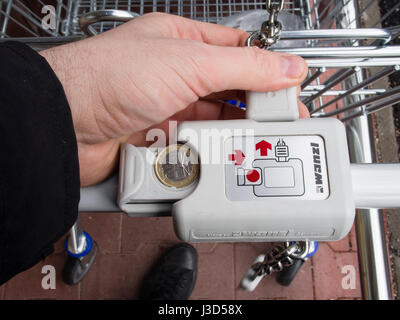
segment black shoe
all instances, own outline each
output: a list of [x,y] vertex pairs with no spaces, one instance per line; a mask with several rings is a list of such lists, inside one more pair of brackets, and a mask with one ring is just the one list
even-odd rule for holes
[[193,290],[196,281],[197,273],[197,251],[190,245],[185,243],[181,243],[169,249],[164,256],[162,256],[144,282],[142,289],[141,299],[146,300],[187,300],[190,296]]

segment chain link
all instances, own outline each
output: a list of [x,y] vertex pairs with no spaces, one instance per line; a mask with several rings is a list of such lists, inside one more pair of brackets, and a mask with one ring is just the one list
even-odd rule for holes
[[271,46],[276,43],[279,38],[279,35],[282,29],[282,26],[278,19],[279,12],[283,9],[284,4],[284,0],[279,0],[279,2],[275,2],[271,0],[266,0],[266,9],[269,14],[269,19],[263,23],[260,30],[253,33],[249,37],[246,42],[246,46],[254,46],[258,47],[262,49],[267,49]]
[[293,243],[286,242],[283,244],[278,244],[273,247],[265,256],[264,261],[256,263],[251,266],[254,271],[254,277],[266,275],[269,275],[274,272],[279,272],[283,270],[283,268],[291,266],[296,259],[300,259],[304,260],[309,253],[310,245],[310,241],[295,242]]
[[274,2],[271,0],[266,0],[266,9],[270,14],[273,11],[277,11],[278,13],[283,10],[284,4],[284,0],[279,0],[279,2]]

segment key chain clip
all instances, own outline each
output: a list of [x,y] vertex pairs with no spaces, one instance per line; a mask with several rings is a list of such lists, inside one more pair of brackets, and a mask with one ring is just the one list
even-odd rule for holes
[[271,0],[266,0],[266,9],[269,14],[269,19],[263,23],[260,30],[252,33],[246,41],[246,46],[252,46],[257,47],[263,49],[267,49],[271,46],[276,43],[279,38],[279,35],[282,29],[282,25],[277,19],[280,12],[283,8],[284,4],[284,0],[280,0],[279,2],[274,2]]

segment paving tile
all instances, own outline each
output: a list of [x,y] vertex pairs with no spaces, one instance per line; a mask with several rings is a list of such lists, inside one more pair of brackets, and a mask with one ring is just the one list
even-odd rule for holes
[[[325,243],[320,243],[319,249],[316,255],[312,258],[314,274],[314,282],[316,299],[332,299],[355,298],[361,298],[361,291],[358,266],[357,252],[336,253]],[[346,285],[345,279],[348,279],[349,275],[347,273],[346,268],[354,268],[355,282],[355,288],[343,288],[343,282]],[[347,282],[348,286],[351,283]]]
[[213,250],[210,251],[210,244],[195,244],[199,254],[198,267],[198,275],[196,285],[191,297],[194,300],[199,299],[206,300],[210,299],[221,300],[234,300],[234,260],[233,256],[234,252],[234,245],[230,243],[219,243],[213,246]]
[[155,245],[148,245],[146,249],[138,253],[126,254],[104,254],[100,253],[96,258],[94,265],[82,282],[81,287],[81,299],[92,299],[96,300],[101,299],[137,299],[139,295],[141,284],[145,276],[151,269],[156,260],[161,256],[162,251],[156,243]]
[[[138,298],[142,281],[157,259],[172,245],[179,242],[174,232],[171,217],[143,218],[131,218],[115,213],[111,214],[80,214],[84,228],[96,239],[100,247],[100,251],[92,268],[80,285],[72,287],[64,284],[61,279],[61,271],[66,258],[63,247],[64,236],[55,246],[56,253],[30,270],[19,275],[0,288],[0,299],[134,299]],[[358,265],[356,252],[354,250],[355,234],[354,225],[349,236],[338,242],[322,243],[317,255],[304,265],[290,287],[282,287],[276,281],[276,275],[264,278],[255,291],[250,293],[237,288],[241,279],[257,255],[264,252],[273,244],[259,243],[242,243],[238,244],[220,243],[203,243],[193,244],[199,255],[199,274],[191,299],[314,299],[314,294],[317,299],[360,299],[361,294],[358,276]],[[44,276],[41,272],[41,267],[46,264],[55,265],[57,273],[57,290],[43,290],[40,282]],[[351,264],[355,266],[357,274],[356,290],[343,290],[340,285],[344,275],[340,273],[342,266]],[[119,225],[122,229],[119,238],[114,236],[118,233]],[[315,281],[313,290],[313,269]],[[118,253],[121,247],[122,253]]]
[[[147,243],[135,252],[127,254],[100,254],[96,259],[91,271],[82,282],[81,299],[137,299],[139,296],[141,284],[145,276],[150,270],[159,257],[169,248],[171,244],[164,243],[154,244]],[[233,272],[233,244],[218,244],[211,253],[199,253],[199,272],[194,292],[193,293],[191,299],[234,299]]]
[[197,250],[198,254],[206,253],[210,253],[214,252],[218,245],[218,243],[192,243],[193,247]]
[[[75,286],[68,286],[62,281],[61,272],[65,262],[66,256],[63,254],[54,254],[49,256],[43,261],[40,262],[32,268],[24,272],[19,274],[10,280],[5,285],[5,290],[4,299],[49,299],[79,299],[79,285]],[[42,288],[42,279],[47,275],[41,273],[42,269],[44,265],[50,265],[54,266],[56,273],[56,289],[46,289],[48,290]]]
[[141,250],[146,250],[145,246],[164,243],[164,246],[168,246],[178,242],[179,240],[176,236],[173,227],[172,217],[168,217],[134,218],[123,215],[122,222],[121,251],[123,253],[135,253]]
[[101,252],[108,253],[115,253],[120,252],[121,240],[121,231],[122,217],[126,214],[118,213],[81,213],[80,218],[83,230],[90,234],[91,237],[96,241]]
[[299,272],[289,287],[285,287],[278,284],[276,280],[276,274],[264,278],[253,292],[248,292],[238,287],[243,276],[259,254],[265,253],[271,244],[264,244],[242,243],[235,245],[235,282],[236,292],[235,290],[236,299],[244,300],[255,299],[297,299],[301,300],[314,298],[313,292],[312,269],[310,261],[307,261],[299,271]]
[[66,238],[69,234],[70,233],[67,233],[57,241],[54,245],[54,253],[56,254],[60,254],[65,252],[64,246]]

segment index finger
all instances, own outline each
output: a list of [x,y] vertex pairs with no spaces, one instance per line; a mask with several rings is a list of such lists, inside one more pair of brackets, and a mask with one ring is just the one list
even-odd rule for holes
[[197,21],[182,17],[169,14],[155,12],[144,15],[120,26],[119,28],[129,28],[135,25],[134,29],[147,35],[177,39],[183,39],[200,41],[209,44],[219,46],[231,46],[233,47],[242,46],[249,35],[247,32],[237,29],[211,23]]

